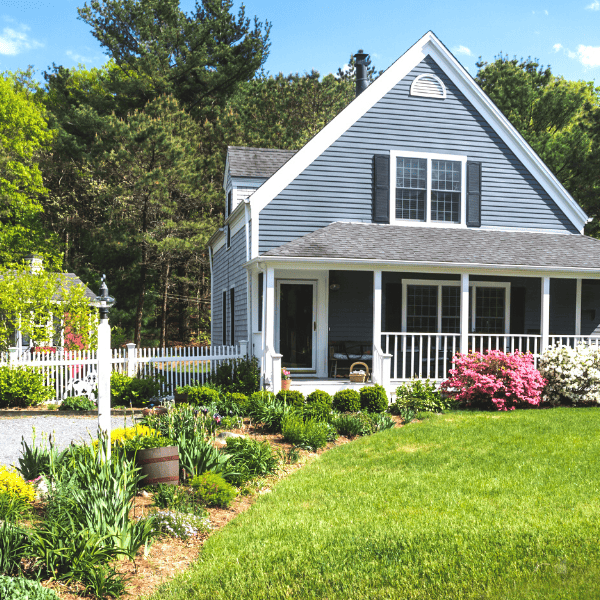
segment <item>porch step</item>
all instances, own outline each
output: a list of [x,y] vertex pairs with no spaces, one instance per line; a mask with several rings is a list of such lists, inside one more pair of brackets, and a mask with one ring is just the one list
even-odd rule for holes
[[338,391],[346,389],[354,389],[358,391],[363,387],[368,386],[372,386],[373,382],[359,383],[353,383],[346,379],[337,379],[329,378],[325,379],[309,378],[297,379],[292,379],[290,389],[299,391],[305,396],[316,390],[321,390],[333,395]]

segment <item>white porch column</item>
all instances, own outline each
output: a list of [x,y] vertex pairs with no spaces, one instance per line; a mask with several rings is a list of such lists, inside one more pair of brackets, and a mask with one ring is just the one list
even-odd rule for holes
[[542,277],[541,286],[542,286],[541,293],[541,323],[540,327],[541,339],[541,343],[540,352],[543,352],[549,345],[549,332],[550,310],[550,277]]
[[265,333],[265,385],[269,385],[273,383],[273,370],[272,357],[275,352],[275,280],[273,267],[267,267],[264,278],[265,288],[263,301],[264,305],[264,316],[263,329]]
[[381,269],[375,269],[373,272],[374,283],[373,294],[373,342],[377,347],[381,347],[381,337],[382,329],[381,331],[382,311],[382,273]]
[[273,356],[269,355],[269,359],[272,363],[272,392],[276,394],[281,391],[281,369],[282,354],[274,353]]
[[580,336],[581,334],[581,314],[582,292],[582,279],[577,277],[576,282],[576,303],[575,326],[575,335]]
[[468,351],[469,319],[469,274],[464,272],[461,276],[460,321],[460,352],[465,355]]

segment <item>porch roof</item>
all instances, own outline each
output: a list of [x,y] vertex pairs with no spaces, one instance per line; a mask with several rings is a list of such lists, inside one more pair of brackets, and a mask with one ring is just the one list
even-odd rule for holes
[[560,234],[463,228],[404,226],[369,223],[336,222],[267,252],[262,256],[278,258],[360,260],[389,263],[394,262],[416,264],[446,264],[450,266],[465,265],[498,267],[572,269],[600,272],[600,240],[579,234]]

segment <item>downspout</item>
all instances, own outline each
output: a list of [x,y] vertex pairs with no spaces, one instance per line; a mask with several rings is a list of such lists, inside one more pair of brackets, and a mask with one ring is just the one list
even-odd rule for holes
[[[252,285],[251,287],[252,277],[249,269],[246,270],[247,288],[247,330],[248,346],[250,355],[254,357],[253,338],[254,331],[253,326],[252,299]],[[246,262],[250,261],[250,242],[249,235],[250,231],[249,222],[250,204],[248,198],[244,199],[245,221],[246,245]]]
[[266,371],[266,295],[265,291],[266,283],[266,270],[263,263],[257,263],[257,268],[263,275],[263,289],[262,293],[263,297],[262,314],[261,346],[261,387],[264,388],[265,384],[264,380]]

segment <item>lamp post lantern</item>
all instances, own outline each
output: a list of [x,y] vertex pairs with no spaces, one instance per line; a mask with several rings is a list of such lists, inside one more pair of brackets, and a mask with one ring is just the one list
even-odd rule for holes
[[115,299],[108,294],[105,275],[103,275],[100,290],[100,295],[91,301],[92,305],[99,309],[98,340],[97,358],[98,362],[97,374],[98,384],[98,435],[106,436],[108,441],[107,452],[107,458],[110,458],[110,439],[111,429],[110,396],[111,358],[111,332],[108,318],[109,310],[115,303]]

